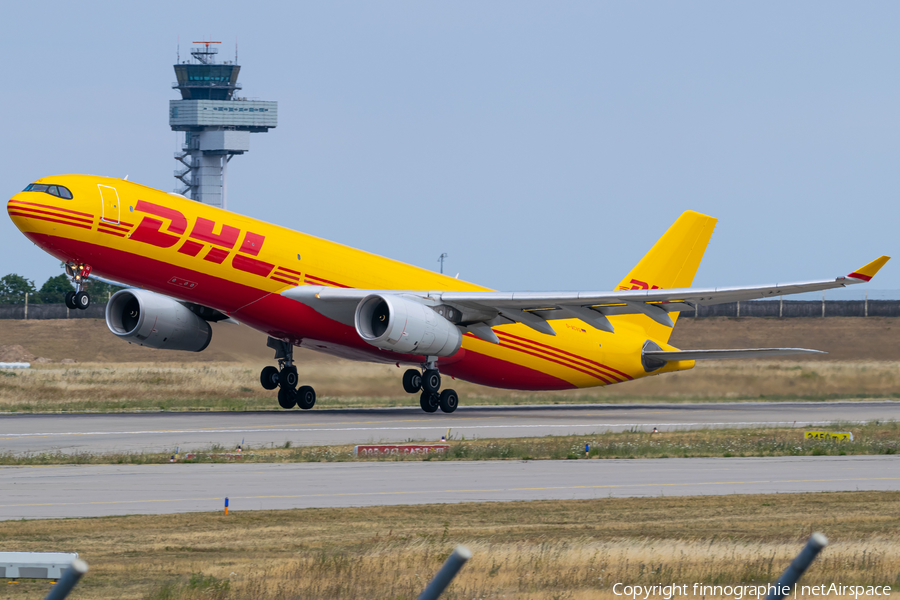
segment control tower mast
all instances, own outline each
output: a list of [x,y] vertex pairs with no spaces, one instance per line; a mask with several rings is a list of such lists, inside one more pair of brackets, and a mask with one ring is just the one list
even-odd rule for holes
[[266,132],[277,125],[277,102],[250,100],[236,96],[235,92],[242,89],[237,80],[240,68],[236,60],[216,63],[218,48],[210,45],[222,43],[217,41],[192,42],[204,45],[191,48],[191,58],[174,65],[177,81],[172,88],[181,91],[182,100],[169,100],[169,119],[172,130],[186,132],[182,152],[176,152],[175,157],[183,166],[173,172],[182,185],[174,191],[185,196],[189,191],[191,199],[226,209],[227,175],[227,164],[233,156],[249,151],[250,132]]

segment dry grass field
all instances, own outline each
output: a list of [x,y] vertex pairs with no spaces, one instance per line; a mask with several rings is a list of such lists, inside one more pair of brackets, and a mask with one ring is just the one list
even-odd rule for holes
[[[39,364],[28,370],[0,370],[0,411],[125,410],[278,410],[274,392],[263,391],[258,382],[259,364],[209,362],[205,363],[115,363]],[[607,387],[559,392],[523,392],[495,389],[459,381],[452,382],[464,405],[515,404],[612,403],[650,400],[674,402],[687,401],[782,400],[884,399],[900,397],[900,362],[755,362],[723,361],[702,363],[690,371],[668,374]],[[318,358],[297,364],[301,382],[314,386],[318,394],[317,407],[418,406],[418,397],[405,394],[400,387],[401,370],[394,366]]]
[[[264,335],[239,325],[216,324],[212,345],[202,353],[167,352],[130,345],[112,337],[102,320],[0,321],[0,349],[21,346],[27,359],[44,358],[28,371],[0,371],[0,411],[67,410],[119,410],[276,409],[274,394],[260,389],[257,371],[272,362]],[[896,398],[900,391],[900,319],[874,318],[778,319],[683,319],[674,330],[673,344],[687,348],[774,346],[801,346],[825,349],[831,353],[815,360],[723,361],[700,363],[695,369],[603,388],[543,393],[527,393],[489,388],[459,381],[452,382],[466,404],[507,404],[617,402],[652,399],[671,401],[695,400]],[[343,407],[416,405],[417,399],[403,393],[399,384],[402,371],[395,366],[346,361],[308,351],[296,352],[301,381],[317,388],[320,407]]]
[[[73,597],[87,600],[146,598],[157,600],[218,599],[293,599],[384,598],[413,600],[456,544],[467,544],[475,553],[451,588],[446,598],[615,598],[610,587],[617,582],[632,584],[761,584],[775,580],[813,531],[823,531],[832,541],[803,580],[808,584],[830,583],[900,585],[900,492],[841,493],[554,501],[278,511],[139,516],[68,520],[9,521],[0,523],[0,543],[5,549],[27,551],[77,551],[92,567]],[[22,582],[0,588],[0,599],[40,598],[49,587],[43,582]]]
[[[813,360],[817,361],[900,361],[900,318],[788,318],[784,319],[756,318],[712,318],[694,319],[686,316],[678,320],[670,342],[678,348],[807,347],[829,352]],[[82,362],[229,362],[270,363],[273,352],[265,346],[266,336],[247,327],[229,324],[213,324],[214,334],[210,346],[201,353],[184,353],[150,349],[125,343],[113,337],[103,320],[89,319],[65,320],[0,320],[0,345],[21,345],[34,356],[47,358],[57,362],[66,359]],[[304,353],[303,361],[332,360],[313,353]]]

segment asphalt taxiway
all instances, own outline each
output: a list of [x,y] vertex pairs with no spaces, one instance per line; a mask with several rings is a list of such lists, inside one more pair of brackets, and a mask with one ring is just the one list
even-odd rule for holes
[[0,451],[18,454],[48,452],[78,453],[149,452],[168,452],[204,449],[216,445],[232,448],[244,441],[245,446],[322,445],[437,440],[451,427],[454,438],[492,438],[601,433],[634,429],[649,430],[656,426],[660,431],[697,428],[750,427],[769,425],[808,427],[839,421],[862,422],[881,420],[900,420],[900,401],[852,401],[844,402],[710,403],[460,407],[454,414],[427,414],[417,408],[359,409],[253,412],[0,415]]
[[135,514],[157,514],[222,510],[224,498],[229,497],[231,511],[301,508],[556,499],[597,499],[609,497],[674,496],[869,490],[900,491],[900,458],[887,456],[651,459],[624,460],[397,462],[241,464],[191,464],[19,467],[0,467],[0,520],[31,518],[82,517]]

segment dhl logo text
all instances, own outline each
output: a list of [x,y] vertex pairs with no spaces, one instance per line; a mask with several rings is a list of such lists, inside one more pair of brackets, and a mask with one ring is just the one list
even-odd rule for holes
[[632,284],[630,288],[627,285],[623,286],[619,286],[618,290],[636,290],[645,289],[643,290],[652,289],[661,289],[656,285],[649,286],[651,285],[647,283],[636,279],[631,279],[630,282]]
[[[202,259],[217,264],[222,264],[236,246],[241,234],[241,229],[222,223],[220,231],[216,233],[217,225],[214,221],[198,216],[186,240],[184,236],[188,227],[187,219],[180,211],[138,199],[134,211],[146,213],[137,227],[130,235],[130,239],[162,248],[170,248],[183,241],[176,251],[196,258],[208,245],[209,247]],[[230,264],[236,269],[267,278],[276,265],[256,259],[265,241],[265,236],[247,230]]]

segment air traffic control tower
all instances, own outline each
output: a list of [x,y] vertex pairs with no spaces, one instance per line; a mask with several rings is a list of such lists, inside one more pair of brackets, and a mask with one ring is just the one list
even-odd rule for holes
[[237,82],[240,67],[236,60],[216,63],[217,47],[210,45],[222,42],[192,42],[203,46],[191,48],[192,59],[174,65],[177,81],[172,87],[181,91],[182,100],[170,100],[169,119],[172,130],[186,132],[182,152],[176,152],[175,157],[183,166],[175,171],[175,177],[183,184],[174,191],[209,205],[227,208],[227,164],[233,156],[249,151],[249,140],[251,132],[266,132],[277,125],[277,102],[249,100],[234,95],[241,87]]

